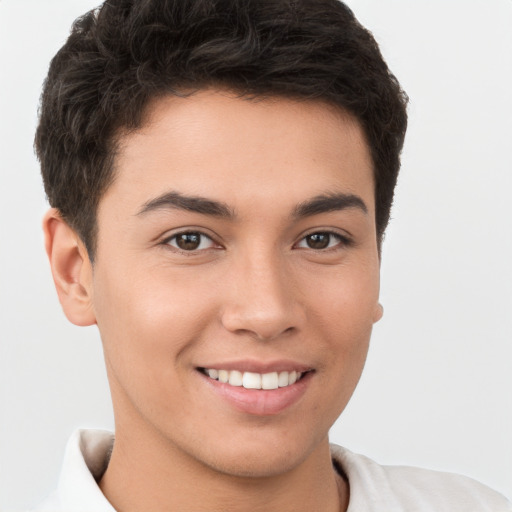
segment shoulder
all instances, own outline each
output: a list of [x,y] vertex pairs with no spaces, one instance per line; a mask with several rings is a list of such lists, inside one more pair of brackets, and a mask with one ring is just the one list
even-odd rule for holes
[[344,448],[331,444],[331,451],[334,462],[347,477],[350,488],[350,503],[348,512],[355,512],[362,509],[373,512],[388,510],[392,511],[439,512],[512,512],[512,504],[502,495],[473,479],[460,475],[404,466],[383,466],[362,455],[355,454]]

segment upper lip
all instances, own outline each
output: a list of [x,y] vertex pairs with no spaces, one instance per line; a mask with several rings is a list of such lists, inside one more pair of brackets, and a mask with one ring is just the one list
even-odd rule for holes
[[303,373],[314,369],[310,366],[299,362],[288,360],[260,361],[251,360],[239,360],[235,361],[213,362],[198,366],[198,368],[209,369],[225,370],[229,371],[236,370],[243,372],[248,372],[264,374],[267,373],[289,371],[287,372],[295,371]]

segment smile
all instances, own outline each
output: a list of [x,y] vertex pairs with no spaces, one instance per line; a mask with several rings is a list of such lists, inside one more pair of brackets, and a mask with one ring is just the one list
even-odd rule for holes
[[245,371],[217,369],[211,369],[203,368],[199,370],[212,379],[229,385],[235,387],[242,387],[246,389],[267,390],[273,390],[290,386],[294,384],[303,377],[306,372],[290,371],[272,372],[263,374],[259,373]]

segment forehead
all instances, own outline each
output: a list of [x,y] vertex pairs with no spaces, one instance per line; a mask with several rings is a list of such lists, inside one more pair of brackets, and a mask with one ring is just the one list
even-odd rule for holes
[[166,189],[225,201],[227,197],[233,201],[246,200],[289,198],[291,202],[299,202],[305,199],[304,195],[313,195],[334,189],[338,191],[367,194],[366,201],[373,209],[373,166],[363,131],[355,118],[338,108],[325,102],[274,97],[262,99],[249,99],[238,97],[229,91],[205,90],[185,98],[167,96],[153,100],[147,108],[143,126],[136,131],[120,135],[115,165],[115,181],[105,195],[137,201],[139,205]]

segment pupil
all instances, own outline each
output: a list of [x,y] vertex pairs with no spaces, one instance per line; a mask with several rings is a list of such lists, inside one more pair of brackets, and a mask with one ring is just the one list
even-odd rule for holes
[[315,233],[307,237],[307,243],[310,248],[317,249],[323,249],[329,246],[330,239],[330,235],[326,233]]
[[198,248],[200,244],[200,235],[195,233],[185,233],[187,234],[182,234],[177,237],[177,244],[180,249],[187,250],[193,250]]

